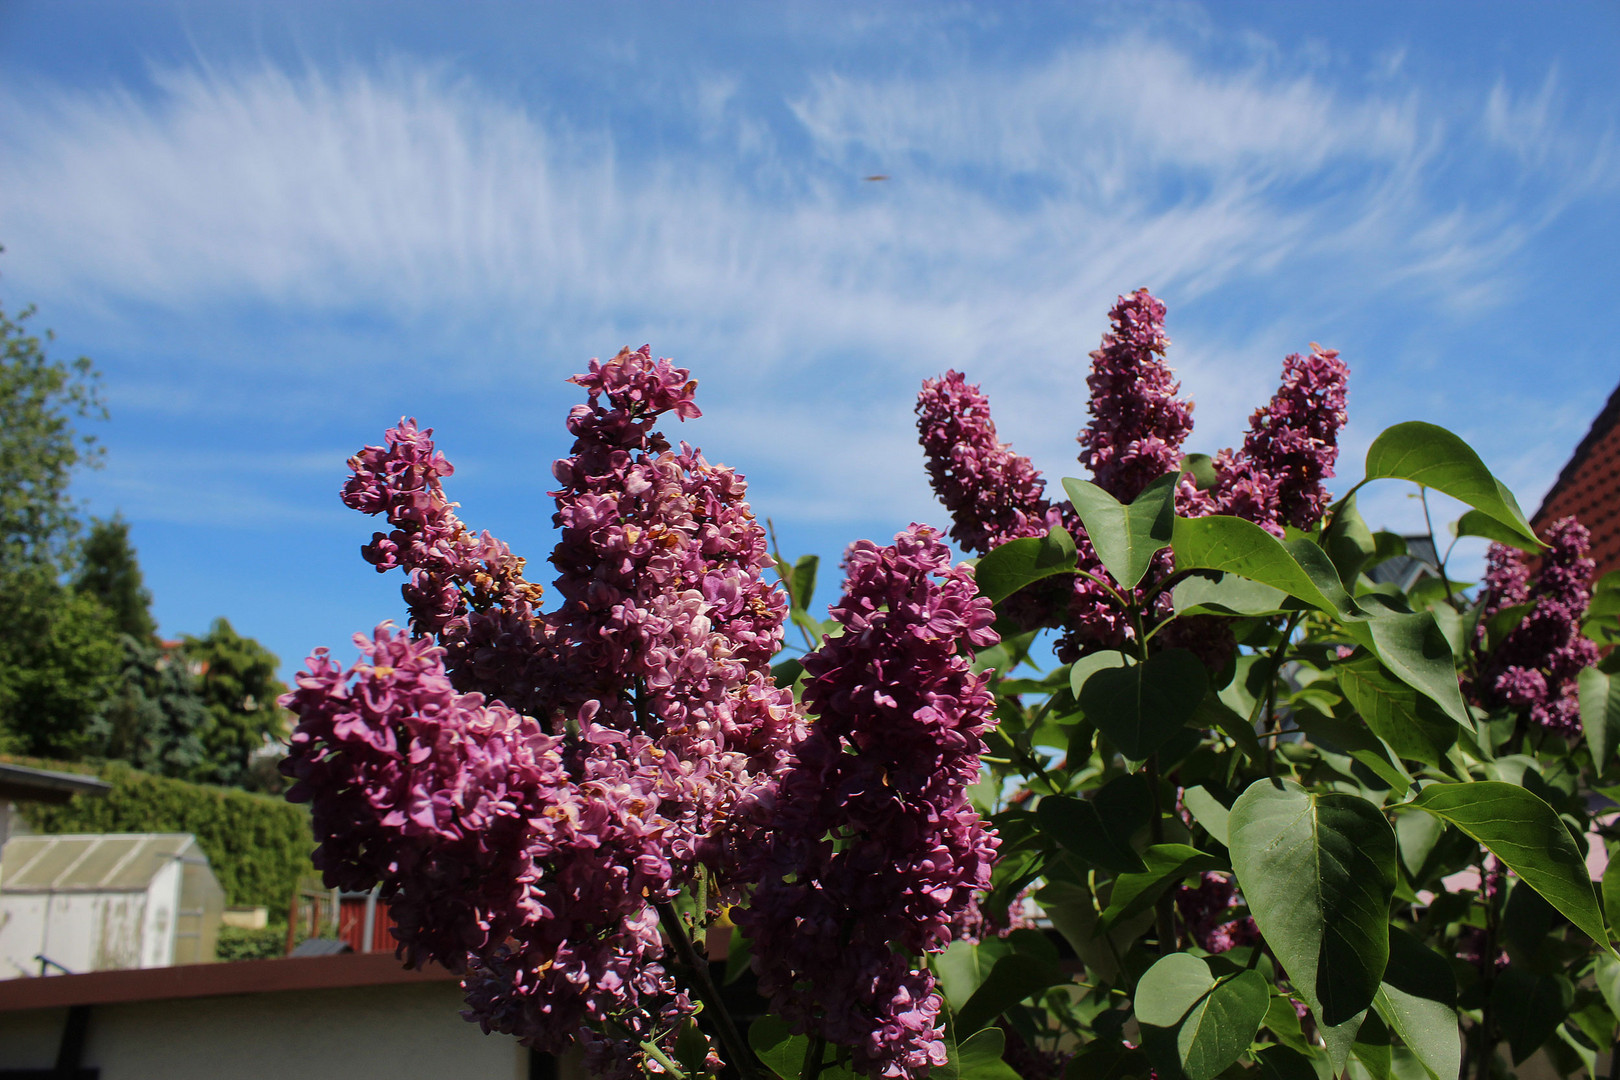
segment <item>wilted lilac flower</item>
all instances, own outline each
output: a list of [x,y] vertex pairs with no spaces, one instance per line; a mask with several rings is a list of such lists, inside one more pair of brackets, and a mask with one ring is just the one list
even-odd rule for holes
[[967,800],[966,787],[977,780],[982,741],[994,704],[985,676],[971,671],[972,649],[996,643],[989,603],[977,595],[968,567],[951,567],[949,553],[933,529],[915,524],[886,548],[861,540],[848,549],[845,593],[829,613],[845,630],[805,658],[804,699],[817,720],[796,748],[778,789],[770,837],[759,858],[759,882],[749,907],[733,916],[754,942],[754,965],[774,1012],[851,1049],[856,1069],[878,1077],[917,1077],[946,1061],[939,996],[932,973],[912,967],[911,955],[942,950],[953,940],[976,892],[987,887],[997,841]]
[[1324,350],[1313,342],[1310,356],[1291,355],[1284,360],[1282,384],[1268,405],[1257,409],[1251,416],[1250,427],[1240,452],[1224,451],[1214,461],[1219,479],[1212,495],[1219,512],[1246,518],[1281,536],[1284,524],[1305,530],[1319,521],[1332,498],[1321,482],[1334,476],[1333,467],[1338,453],[1337,436],[1346,421],[1346,389],[1348,369],[1335,350]]
[[1164,333],[1165,306],[1144,288],[1119,299],[1110,313],[1111,328],[1098,350],[1091,353],[1092,371],[1087,380],[1091,393],[1089,408],[1092,420],[1077,438],[1083,448],[1078,460],[1091,471],[1094,482],[1122,502],[1132,502],[1148,484],[1176,468],[1182,458],[1181,447],[1192,426],[1193,403],[1176,398],[1180,386],[1163,359],[1169,340]]
[[1578,672],[1598,661],[1598,647],[1580,632],[1589,603],[1595,563],[1585,556],[1589,546],[1589,531],[1571,516],[1554,523],[1543,536],[1548,546],[1533,580],[1526,584],[1524,559],[1508,548],[1493,544],[1488,557],[1484,619],[1511,604],[1531,602],[1536,605],[1485,661],[1469,690],[1480,705],[1516,710],[1533,724],[1572,739],[1581,736],[1577,684]]
[[932,488],[953,519],[950,535],[964,550],[981,555],[1015,538],[1046,535],[1060,519],[1044,496],[1045,482],[1027,458],[1017,454],[998,439],[987,399],[978,386],[966,383],[964,375],[952,370],[939,379],[925,380],[916,405],[918,429]]

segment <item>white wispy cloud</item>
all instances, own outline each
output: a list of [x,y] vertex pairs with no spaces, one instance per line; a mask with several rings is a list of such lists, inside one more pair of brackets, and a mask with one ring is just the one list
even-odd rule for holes
[[[824,72],[788,101],[763,101],[725,72],[697,81],[690,95],[692,138],[650,151],[570,119],[564,102],[519,102],[441,66],[409,60],[328,72],[259,66],[158,71],[150,91],[11,90],[0,106],[0,230],[33,289],[115,309],[127,302],[226,321],[242,309],[306,312],[313,323],[363,313],[388,345],[339,350],[355,331],[266,344],[264,393],[335,411],[372,398],[454,354],[458,376],[431,385],[438,394],[527,376],[511,351],[467,349],[490,322],[539,336],[574,362],[627,341],[677,342],[703,382],[714,426],[701,439],[777,475],[803,514],[843,520],[902,504],[920,484],[907,414],[918,380],[954,365],[985,381],[1005,414],[1002,431],[1050,471],[1063,472],[1084,414],[1084,363],[1115,293],[1147,283],[1177,304],[1252,288],[1282,292],[1304,277],[1347,319],[1398,290],[1404,303],[1484,304],[1500,287],[1505,264],[1553,211],[1508,200],[1454,205],[1431,179],[1470,154],[1495,154],[1551,183],[1567,152],[1538,152],[1537,134],[1558,128],[1560,99],[1551,81],[1526,97],[1498,87],[1474,127],[1430,112],[1421,88],[1391,78],[1382,93],[1348,95],[1322,79],[1264,58],[1218,65],[1180,47],[1125,34],[1017,69],[963,62],[932,75],[870,79]],[[1237,441],[1250,408],[1265,398],[1281,359],[1319,332],[1265,321],[1239,329],[1224,321],[1173,329],[1185,389],[1200,400],[1200,435],[1210,449]],[[134,408],[177,409],[156,369],[128,379]],[[246,407],[209,392],[206,371],[194,377],[184,408]],[[324,404],[307,390],[314,373],[351,380]],[[831,458],[821,474],[788,467],[806,444]],[[214,499],[193,512],[238,517],[251,509]],[[755,403],[785,397],[792,406],[761,419]]]

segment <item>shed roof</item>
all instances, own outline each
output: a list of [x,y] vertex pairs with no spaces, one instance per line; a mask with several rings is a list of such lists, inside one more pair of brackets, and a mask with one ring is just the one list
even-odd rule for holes
[[55,803],[64,803],[77,794],[103,794],[110,789],[111,783],[92,776],[35,768],[0,760],[0,798]]
[[0,851],[0,893],[87,892],[143,892],[161,869],[174,860],[206,862],[206,858],[189,833],[151,834],[35,835],[11,837]]

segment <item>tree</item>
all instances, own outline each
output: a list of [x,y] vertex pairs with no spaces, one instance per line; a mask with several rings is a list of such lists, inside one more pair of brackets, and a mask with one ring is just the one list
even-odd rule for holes
[[107,414],[98,389],[99,376],[88,357],[68,363],[48,358],[44,347],[54,336],[47,330],[42,338],[29,333],[26,324],[35,311],[28,306],[12,321],[0,308],[0,478],[0,581],[41,566],[64,572],[72,561],[72,543],[80,528],[69,492],[73,471],[81,465],[97,466],[103,453],[94,436],[75,431],[74,419],[105,419]]
[[119,631],[142,643],[154,643],[157,627],[150,611],[152,595],[144,586],[142,573],[129,540],[129,523],[116,516],[110,519],[95,520],[82,547],[82,560],[74,578],[74,587],[78,592],[93,596],[109,610]]
[[286,735],[286,716],[275,702],[287,689],[276,677],[279,659],[255,640],[238,634],[224,617],[216,619],[205,637],[184,636],[183,652],[197,676],[208,719],[200,734],[205,758],[195,779],[221,784],[242,785],[250,781],[254,759]]
[[190,777],[204,767],[208,758],[200,734],[208,725],[211,717],[202,699],[198,682],[184,656],[149,639],[143,640],[124,632],[119,638],[124,660],[100,711],[88,729],[88,741],[95,756],[126,761],[139,769],[178,778]]
[[63,588],[52,577],[36,572],[15,575],[5,582],[5,608],[0,630],[0,745],[33,756],[72,760],[97,752],[98,739],[90,728],[116,684],[123,657],[120,636],[110,612],[92,596]]

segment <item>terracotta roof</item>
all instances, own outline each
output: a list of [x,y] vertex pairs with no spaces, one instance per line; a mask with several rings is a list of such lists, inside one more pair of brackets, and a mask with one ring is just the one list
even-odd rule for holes
[[1596,561],[1598,576],[1620,568],[1620,387],[1616,387],[1533,517],[1532,522],[1539,530],[1559,519],[1573,514],[1592,534],[1591,557]]
[[430,966],[422,970],[409,970],[391,954],[375,953],[272,959],[95,972],[0,981],[0,1013],[73,1006],[367,986],[398,983],[454,981],[458,977],[442,967]]

